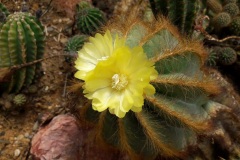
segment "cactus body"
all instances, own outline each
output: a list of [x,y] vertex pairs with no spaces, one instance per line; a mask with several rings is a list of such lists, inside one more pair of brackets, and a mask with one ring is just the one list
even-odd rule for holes
[[0,4],[0,12],[4,13],[7,17],[9,14],[10,14],[7,8],[1,3]]
[[6,19],[6,18],[9,14],[9,12],[5,6],[1,3],[0,4],[0,29],[2,25],[1,25]]
[[104,13],[97,8],[96,8],[89,6],[84,3],[84,5],[79,4],[77,7],[76,21],[77,27],[82,33],[87,34],[91,34],[93,33],[103,25],[105,21]]
[[154,21],[150,24],[134,18],[128,17],[128,21],[120,20],[115,20],[109,24],[106,28],[110,30],[114,38],[118,33],[118,36],[126,38],[126,45],[130,47],[142,46],[149,59],[155,62],[155,68],[159,74],[158,78],[151,82],[154,86],[156,90],[155,96],[151,97],[146,96],[142,112],[128,112],[124,118],[119,118],[112,114],[107,110],[100,112],[94,111],[90,105],[85,107],[83,114],[97,125],[97,133],[101,139],[128,152],[132,159],[138,159],[143,158],[150,159],[159,155],[177,157],[182,157],[188,145],[193,145],[196,141],[196,135],[195,131],[201,131],[208,128],[206,121],[208,117],[204,107],[208,102],[207,95],[217,92],[217,88],[213,83],[206,80],[201,69],[206,57],[204,50],[200,44],[196,42],[188,42],[182,38],[175,28],[166,20],[161,18],[157,21]]
[[[0,68],[9,67],[33,61],[42,57],[44,52],[44,36],[43,31],[39,22],[34,17],[27,13],[18,12],[8,16],[6,21],[3,25],[0,32]],[[36,65],[31,66],[20,69],[12,76],[11,81],[7,85],[8,91],[18,92],[24,85],[30,85],[35,75]]]
[[13,103],[18,106],[21,106],[25,104],[27,100],[26,96],[23,94],[20,94],[16,95],[13,99]]
[[230,25],[230,29],[233,34],[234,32],[234,34],[239,36],[240,34],[240,17],[239,16],[235,18],[234,18]]
[[230,3],[226,4],[223,8],[223,12],[224,11],[230,14],[232,17],[237,15],[239,12],[239,8],[236,3]]
[[219,58],[219,62],[224,65],[230,65],[236,62],[237,58],[237,55],[235,50],[230,47],[224,47],[223,49],[222,47],[220,51],[219,49],[219,55],[220,53]]
[[67,52],[76,52],[81,49],[84,43],[87,39],[87,36],[83,35],[77,35],[69,39],[66,45],[64,50]]
[[231,16],[228,14],[230,13],[222,12],[218,14],[214,17],[213,22],[214,25],[216,29],[222,29],[220,28],[227,27],[231,22]]
[[176,25],[182,33],[186,33],[190,35],[192,33],[194,24],[194,21],[197,15],[199,3],[199,1],[181,0],[165,1],[167,0],[149,0],[151,5],[151,7],[155,16],[158,16],[159,13],[162,14],[170,19],[172,23]]

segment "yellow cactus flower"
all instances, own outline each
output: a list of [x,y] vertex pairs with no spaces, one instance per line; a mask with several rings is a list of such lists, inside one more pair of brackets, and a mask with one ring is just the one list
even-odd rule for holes
[[124,117],[126,113],[130,110],[137,112],[141,111],[144,101],[144,95],[153,95],[155,92],[155,88],[150,84],[150,80],[154,80],[157,76],[157,72],[154,67],[154,63],[148,60],[147,57],[143,51],[142,47],[136,47],[132,49],[126,46],[122,46],[115,49],[112,54],[108,59],[99,62],[95,65],[95,69],[91,70],[84,79],[85,79],[84,91],[85,95],[88,99],[92,100],[92,106],[94,110],[101,112],[109,108],[110,113],[114,114],[120,118]]
[[105,32],[104,36],[98,33],[94,36],[96,37],[91,37],[89,38],[89,42],[85,43],[83,47],[78,53],[78,57],[76,61],[75,62],[75,68],[79,69],[77,70],[80,70],[75,73],[75,77],[84,80],[86,75],[89,71],[93,70],[99,61],[105,60],[109,58],[108,57],[112,55],[114,49],[124,46],[125,42],[125,40],[117,37],[117,35],[115,39],[114,40],[110,33],[110,31],[106,31],[106,34]]

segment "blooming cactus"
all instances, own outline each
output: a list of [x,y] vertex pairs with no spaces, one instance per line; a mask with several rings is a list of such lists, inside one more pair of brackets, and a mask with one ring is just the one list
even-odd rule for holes
[[78,58],[75,63],[78,70],[74,76],[84,81],[84,86],[83,86],[85,97],[92,101],[91,105],[84,107],[82,112],[86,118],[93,121],[97,126],[97,135],[106,142],[119,147],[128,153],[133,158],[153,158],[160,154],[164,156],[183,157],[187,147],[196,143],[196,131],[203,131],[209,128],[208,121],[208,114],[205,108],[208,103],[208,95],[218,92],[218,88],[214,83],[204,76],[202,69],[206,56],[202,45],[197,42],[185,40],[171,24],[167,20],[160,18],[156,21],[149,23],[143,21],[135,17],[128,17],[128,21],[122,18],[115,19],[106,26],[106,33],[103,35],[98,34],[90,39],[79,52]]

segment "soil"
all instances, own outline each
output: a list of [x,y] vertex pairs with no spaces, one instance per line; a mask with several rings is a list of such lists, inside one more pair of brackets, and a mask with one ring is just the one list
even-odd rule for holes
[[[38,73],[38,77],[33,84],[37,88],[37,92],[33,94],[28,94],[26,89],[21,91],[27,95],[27,103],[23,106],[18,107],[16,106],[12,106],[8,108],[4,108],[4,106],[0,106],[0,160],[21,160],[30,159],[29,153],[31,140],[33,136],[37,131],[40,125],[47,119],[49,119],[58,114],[70,112],[66,89],[66,84],[68,84],[74,70],[72,64],[68,62],[67,63],[62,55],[42,62],[42,69],[41,73]],[[41,17],[41,21],[46,30],[46,44],[44,57],[48,57],[52,55],[59,55],[64,54],[64,45],[68,38],[72,36],[72,32],[73,22],[64,12],[60,12],[54,8],[50,6],[50,9]],[[50,1],[44,1],[32,0],[27,2],[30,8],[29,12],[35,13],[39,6],[43,6],[45,11]],[[15,11],[19,11],[22,1],[5,0],[1,1],[8,9],[12,13]],[[68,77],[68,81],[66,81],[66,77]]]

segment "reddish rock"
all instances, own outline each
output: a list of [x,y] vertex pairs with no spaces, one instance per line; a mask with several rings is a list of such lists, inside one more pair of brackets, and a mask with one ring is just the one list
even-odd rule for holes
[[81,125],[81,128],[78,122],[73,116],[69,115],[60,115],[53,118],[51,122],[47,125],[39,129],[39,130],[32,140],[31,153],[35,160],[55,160],[53,159],[60,160],[128,160],[128,156],[119,152],[119,151],[111,149],[105,146],[99,144],[94,137],[94,133],[92,128],[88,126]]
[[34,156],[34,160],[51,160],[55,159],[62,160],[78,160],[78,158],[80,154],[79,150],[81,142],[83,137],[79,136],[81,133],[76,120],[73,116],[67,115],[59,115],[52,119],[52,120],[47,126],[40,128],[40,129],[37,134],[33,137],[32,142],[31,152]]

